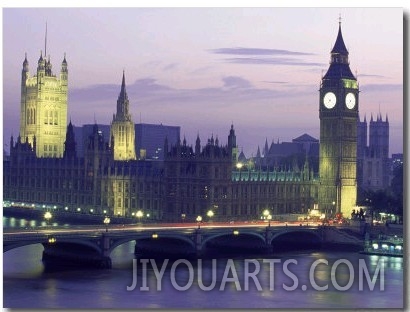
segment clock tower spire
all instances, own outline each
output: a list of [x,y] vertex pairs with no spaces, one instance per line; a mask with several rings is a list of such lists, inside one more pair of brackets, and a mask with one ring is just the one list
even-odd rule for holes
[[356,205],[357,193],[356,173],[357,151],[357,128],[359,97],[359,89],[356,77],[351,72],[349,64],[349,53],[343,39],[340,18],[337,38],[331,52],[330,64],[328,70],[321,80],[319,109],[320,127],[320,158],[319,171],[320,177],[319,200],[319,208],[326,214],[333,214],[341,212],[345,217],[349,215]]

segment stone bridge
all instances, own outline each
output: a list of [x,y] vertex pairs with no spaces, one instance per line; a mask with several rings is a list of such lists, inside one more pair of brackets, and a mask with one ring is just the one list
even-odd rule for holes
[[198,228],[194,227],[140,227],[106,230],[100,227],[81,229],[50,229],[34,231],[4,231],[3,238],[3,252],[20,247],[33,244],[40,244],[44,245],[43,260],[51,263],[59,263],[64,262],[72,264],[90,265],[101,268],[111,268],[110,254],[116,247],[131,241],[136,241],[135,252],[143,254],[148,251],[159,251],[176,255],[180,257],[191,256],[200,256],[207,247],[233,248],[238,251],[249,248],[262,249],[267,252],[275,252],[275,243],[284,240],[290,244],[293,242],[321,244],[325,242],[333,242],[338,240],[352,244],[363,245],[362,241],[350,235],[343,233],[334,228],[318,226],[259,226],[237,227],[232,226]]

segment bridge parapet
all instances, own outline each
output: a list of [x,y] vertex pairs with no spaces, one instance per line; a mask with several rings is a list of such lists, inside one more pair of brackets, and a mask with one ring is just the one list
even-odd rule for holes
[[[234,226],[207,227],[203,226],[199,229],[195,227],[166,227],[150,228],[138,227],[118,229],[111,229],[107,232],[100,227],[75,230],[52,229],[22,232],[6,231],[3,236],[3,253],[18,247],[33,244],[41,244],[45,247],[43,255],[48,261],[59,257],[67,260],[86,261],[88,257],[91,262],[106,268],[111,267],[110,255],[116,247],[127,242],[144,240],[149,245],[151,241],[160,238],[183,242],[188,249],[199,257],[209,242],[214,243],[224,239],[229,243],[230,237],[237,242],[243,240],[265,247],[268,251],[272,251],[272,243],[286,234],[302,235],[306,233],[320,242],[339,242],[360,245],[363,241],[333,227],[313,226],[238,226]],[[54,238],[54,241],[49,241],[50,237]]]

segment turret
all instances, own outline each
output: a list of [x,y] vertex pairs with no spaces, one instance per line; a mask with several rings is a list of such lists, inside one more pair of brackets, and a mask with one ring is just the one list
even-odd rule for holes
[[232,123],[230,131],[228,138],[228,148],[231,149],[237,147],[236,144],[236,137],[234,127]]
[[66,55],[64,52],[64,58],[62,62],[60,74],[61,85],[66,86],[68,85],[68,67],[66,59]]
[[195,146],[195,153],[198,157],[200,154],[200,148],[201,150],[200,142],[199,133],[198,133]]
[[77,156],[76,147],[76,143],[74,131],[73,126],[70,119],[70,122],[67,128],[66,137],[66,139],[64,145],[65,146],[64,153],[64,158],[76,158]]
[[22,80],[21,82],[22,86],[25,86],[26,82],[26,81],[29,77],[29,64],[27,60],[27,53],[25,53],[25,58],[23,62],[22,76]]
[[50,76],[50,78],[53,74],[52,73],[52,66],[50,58],[50,57],[49,55],[48,60],[45,61],[45,74],[46,76]]

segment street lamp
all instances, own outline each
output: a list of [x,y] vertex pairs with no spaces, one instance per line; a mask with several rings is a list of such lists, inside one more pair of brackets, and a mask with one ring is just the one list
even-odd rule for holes
[[264,219],[268,219],[267,218],[270,213],[268,209],[265,209],[263,212]]
[[138,212],[137,210],[136,217],[138,218],[138,222],[141,222],[141,218],[143,217],[143,213],[140,209]]
[[201,216],[197,216],[196,220],[198,224],[198,229],[200,229],[200,224],[202,220],[202,217]]
[[110,222],[110,218],[106,216],[104,219],[103,223],[105,224],[106,228],[106,232],[108,232],[108,225]]
[[45,220],[46,218],[47,226],[49,226],[49,222],[52,217],[52,215],[48,210],[44,215]]
[[207,213],[207,215],[209,219],[210,222],[211,220],[211,219],[214,215],[213,211],[211,210],[210,209]]

